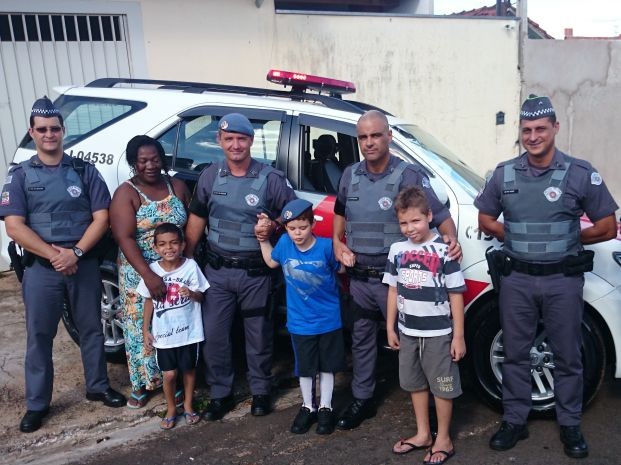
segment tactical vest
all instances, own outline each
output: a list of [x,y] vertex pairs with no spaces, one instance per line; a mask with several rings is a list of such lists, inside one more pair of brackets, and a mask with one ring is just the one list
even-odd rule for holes
[[208,241],[227,251],[238,252],[259,251],[260,247],[254,232],[254,227],[257,221],[257,214],[269,210],[266,198],[267,186],[267,176],[273,169],[268,165],[261,166],[257,178],[231,176],[224,163],[220,161],[208,204],[209,212],[209,222]]
[[567,174],[570,164],[566,161],[563,169],[554,169],[541,176],[527,177],[514,169],[514,162],[504,165],[502,200],[505,236],[504,249],[514,258],[531,262],[557,262],[569,255],[577,254],[582,248],[580,240],[580,220],[563,201],[567,182]]
[[36,156],[19,164],[25,172],[25,187],[28,209],[27,225],[47,243],[67,243],[79,241],[92,221],[92,215],[90,205],[90,199],[79,174],[73,165],[67,165],[64,158],[57,169],[61,172],[45,169],[44,165],[35,160]]
[[353,252],[372,255],[387,254],[392,243],[403,240],[403,238],[393,206],[393,201],[399,191],[403,172],[407,166],[407,162],[401,161],[396,167],[391,168],[392,172],[386,176],[373,182],[366,176],[359,172],[361,161],[352,166],[352,178],[347,190],[346,213],[346,235],[347,245]]

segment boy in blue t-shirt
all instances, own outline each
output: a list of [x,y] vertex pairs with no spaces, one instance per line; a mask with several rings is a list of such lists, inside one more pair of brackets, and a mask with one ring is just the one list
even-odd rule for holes
[[[260,242],[263,259],[270,268],[282,267],[286,282],[287,306],[287,327],[292,339],[297,373],[303,398],[303,404],[292,425],[291,432],[298,434],[306,433],[314,422],[319,422],[315,431],[319,434],[331,434],[335,426],[331,403],[335,372],[341,371],[345,368],[344,346],[336,272],[341,271],[341,265],[335,260],[331,239],[313,236],[314,217],[311,203],[302,199],[295,199],[284,206],[281,217],[288,235],[283,235],[274,248],[267,240]],[[313,404],[313,381],[318,371],[321,391],[319,410],[315,411]],[[259,223],[270,219],[264,214],[260,214]]]

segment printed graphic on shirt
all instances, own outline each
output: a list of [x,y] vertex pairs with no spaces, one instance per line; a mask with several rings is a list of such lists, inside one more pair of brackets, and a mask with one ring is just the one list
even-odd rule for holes
[[289,285],[295,289],[303,300],[307,300],[311,294],[315,292],[321,285],[323,281],[322,276],[318,274],[318,270],[322,269],[323,263],[318,261],[303,261],[296,259],[287,259],[283,266],[283,272]]

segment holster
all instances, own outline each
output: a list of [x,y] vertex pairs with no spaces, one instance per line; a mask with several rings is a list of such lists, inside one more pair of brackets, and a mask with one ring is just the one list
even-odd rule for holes
[[502,279],[503,276],[508,276],[511,272],[511,262],[504,253],[504,252],[491,246],[485,252],[488,268],[488,270],[495,293],[499,293]]
[[589,272],[593,270],[594,260],[594,252],[591,250],[582,250],[578,255],[566,257],[563,261],[564,275],[571,276],[579,275],[585,272]]
[[8,254],[11,261],[10,265],[16,274],[17,278],[20,283],[22,282],[24,270],[25,266],[23,261],[26,250],[23,255],[18,252],[16,243],[14,241],[10,241],[8,247]]
[[222,257],[217,254],[214,252],[206,248],[205,253],[206,261],[213,269],[218,270],[222,267]]

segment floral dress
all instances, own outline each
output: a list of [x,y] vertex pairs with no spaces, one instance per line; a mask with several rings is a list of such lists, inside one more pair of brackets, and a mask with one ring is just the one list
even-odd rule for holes
[[[123,319],[125,346],[127,356],[130,379],[133,391],[139,391],[144,388],[151,390],[161,387],[162,381],[161,373],[157,366],[154,350],[150,355],[145,355],[143,349],[143,336],[142,331],[144,303],[143,297],[136,293],[136,289],[141,279],[140,275],[130,264],[120,250],[119,289],[123,312]],[[168,222],[183,228],[187,220],[187,214],[182,200],[175,196],[171,185],[167,179],[168,196],[162,200],[156,201],[151,200],[135,185],[130,181],[125,181],[137,191],[141,199],[141,204],[136,214],[136,242],[146,262],[150,263],[161,258],[153,249],[153,234],[156,227],[161,223]]]

